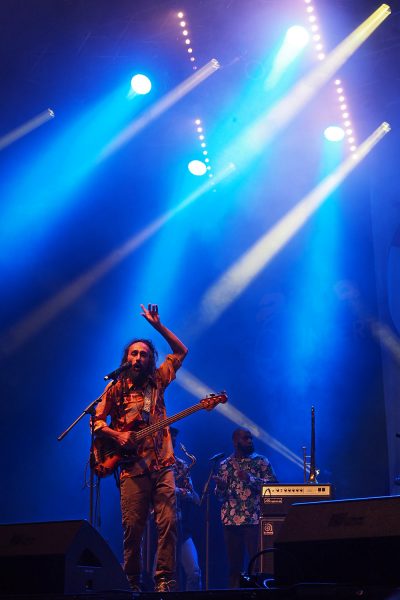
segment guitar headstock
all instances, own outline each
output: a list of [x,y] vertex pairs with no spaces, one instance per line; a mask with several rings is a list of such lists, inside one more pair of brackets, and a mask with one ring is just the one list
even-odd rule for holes
[[202,408],[203,408],[207,410],[211,410],[217,406],[217,405],[222,403],[226,403],[228,399],[227,395],[225,391],[221,391],[220,393],[216,394],[212,393],[208,395],[199,402],[202,404]]

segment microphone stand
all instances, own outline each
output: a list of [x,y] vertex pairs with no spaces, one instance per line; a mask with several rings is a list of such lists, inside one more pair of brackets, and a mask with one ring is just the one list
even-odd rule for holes
[[218,460],[214,459],[208,478],[204,486],[199,506],[203,506],[204,499],[206,499],[206,508],[205,531],[205,590],[207,591],[209,588],[209,545],[210,522],[210,493],[209,489],[211,480],[214,473],[217,462]]
[[[89,458],[90,473],[89,488],[89,521],[92,526],[95,527],[94,518],[94,447],[94,423],[92,418],[91,423],[91,440]],[[57,438],[58,441],[62,441],[65,437],[79,422],[85,415],[94,416],[97,404],[101,401],[103,396],[108,388],[108,386],[97,399],[92,401],[74,421],[69,425],[65,431],[60,434]]]

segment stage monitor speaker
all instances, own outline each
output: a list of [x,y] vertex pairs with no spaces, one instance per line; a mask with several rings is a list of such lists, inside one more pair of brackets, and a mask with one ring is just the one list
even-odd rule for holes
[[120,565],[115,556],[101,535],[87,522],[83,520],[0,525],[0,569],[2,574],[0,578],[0,594],[47,593],[80,594],[108,591],[114,589],[129,590],[128,582]]
[[[268,550],[273,548],[279,531],[285,519],[285,516],[278,517],[274,515],[269,517],[262,517],[260,520],[260,551]],[[274,574],[274,555],[272,551],[271,552],[267,552],[261,555],[260,560],[260,572],[273,576]]]
[[386,497],[331,501],[293,505],[280,529],[275,544],[276,551],[274,556],[275,578],[278,584],[289,584],[310,582],[373,585],[400,585],[400,496]]

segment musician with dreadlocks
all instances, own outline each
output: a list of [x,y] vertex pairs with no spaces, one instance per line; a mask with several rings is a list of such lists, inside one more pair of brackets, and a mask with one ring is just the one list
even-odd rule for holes
[[172,351],[157,369],[156,362],[158,355],[153,343],[146,339],[133,339],[125,348],[121,363],[130,362],[132,366],[110,384],[96,410],[94,425],[96,436],[111,438],[124,451],[134,450],[131,458],[121,466],[119,479],[120,487],[124,553],[124,570],[133,591],[141,591],[142,558],[141,553],[143,533],[150,509],[154,508],[154,517],[158,533],[157,552],[157,562],[155,574],[155,592],[172,591],[176,585],[176,553],[177,535],[175,486],[172,466],[175,461],[169,428],[165,428],[148,437],[138,446],[132,443],[132,431],[146,424],[153,425],[167,417],[164,399],[164,390],[174,379],[188,351],[185,345],[168,329],[161,323],[157,305],[148,304],[148,310],[142,305],[142,315],[168,343]]

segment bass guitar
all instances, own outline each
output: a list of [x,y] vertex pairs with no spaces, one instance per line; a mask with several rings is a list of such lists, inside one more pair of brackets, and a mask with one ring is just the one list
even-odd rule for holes
[[153,424],[143,426],[137,430],[132,431],[132,448],[122,450],[118,443],[111,438],[105,437],[98,437],[94,439],[93,468],[97,476],[101,478],[112,474],[119,465],[130,462],[134,459],[136,452],[135,450],[142,440],[163,429],[171,424],[184,418],[200,410],[204,409],[209,411],[219,404],[227,402],[227,395],[225,391],[218,394],[209,394],[194,405],[170,417],[167,417]]

